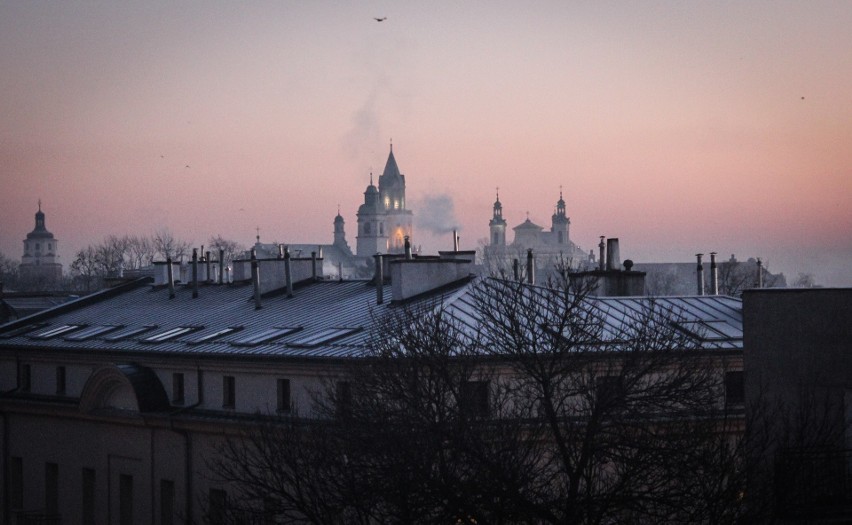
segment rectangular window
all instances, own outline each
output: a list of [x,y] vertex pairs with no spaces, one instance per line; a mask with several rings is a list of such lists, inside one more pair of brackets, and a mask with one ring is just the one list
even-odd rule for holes
[[48,514],[58,514],[59,478],[59,471],[58,464],[49,462],[45,464],[45,509]]
[[66,392],[66,366],[58,366],[56,369],[56,395],[64,395]]
[[277,410],[280,412],[289,412],[291,408],[291,387],[289,379],[277,379]]
[[20,383],[19,383],[21,391],[29,392],[31,388],[31,365],[27,364],[23,364],[21,367],[20,379]]
[[335,409],[338,418],[347,418],[351,416],[352,406],[352,392],[351,383],[347,381],[339,381],[336,385],[336,390]]
[[24,491],[23,480],[23,466],[21,457],[11,457],[9,466],[10,470],[10,507],[13,509],[19,509],[23,508],[23,497]]
[[133,525],[133,475],[121,474],[119,478],[119,525]]
[[225,515],[227,503],[227,495],[225,491],[220,489],[210,489],[208,499],[209,499],[208,516],[208,523],[212,525],[223,525],[225,521]]
[[223,408],[235,408],[235,378],[232,376],[223,376]]
[[120,325],[97,325],[95,326],[91,326],[76,332],[70,335],[65,337],[65,341],[83,341],[91,339],[97,336],[105,334],[116,330],[123,327]]
[[171,480],[162,479],[160,486],[160,521],[161,525],[173,525],[174,521],[174,505],[175,493],[174,482]]
[[609,375],[605,376],[600,376],[595,378],[595,397],[597,404],[602,405],[604,410],[609,410],[613,408],[615,404],[619,403],[624,396],[621,377],[615,375]]
[[82,471],[82,525],[95,525],[95,469],[83,468]]
[[461,386],[460,399],[460,405],[461,413],[464,417],[478,419],[490,417],[490,401],[489,396],[490,386],[488,381],[464,381]]
[[172,400],[174,404],[179,405],[184,404],[185,400],[184,381],[184,373],[173,373],[172,380]]
[[727,406],[741,404],[743,404],[745,400],[744,389],[744,379],[742,371],[730,371],[725,373],[725,400]]

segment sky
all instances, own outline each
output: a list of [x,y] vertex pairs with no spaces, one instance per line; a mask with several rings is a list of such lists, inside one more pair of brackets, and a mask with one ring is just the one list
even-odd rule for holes
[[790,282],[802,271],[828,287],[852,285],[852,1],[532,1],[336,2],[316,1],[188,1],[104,2],[0,0],[0,253],[19,260],[39,199],[67,270],[76,250],[112,234],[148,234],[164,229],[199,246],[216,234],[251,245],[258,231],[263,242],[330,243],[339,205],[351,247],[355,247],[356,213],[371,173],[382,172],[390,145],[406,181],[408,205],[415,213],[414,245],[429,253],[451,248],[452,238],[441,230],[458,227],[462,249],[473,249],[486,236],[497,186],[510,227],[527,219],[547,228],[561,187],[571,221],[571,240],[588,250],[596,247],[599,236],[619,237],[621,256],[639,262],[693,261],[697,252],[762,258],[771,272],[784,272]]

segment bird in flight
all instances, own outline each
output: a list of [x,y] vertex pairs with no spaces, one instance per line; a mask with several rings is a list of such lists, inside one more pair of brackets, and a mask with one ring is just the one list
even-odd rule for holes
[[380,17],[374,17],[374,20],[378,21],[376,22],[381,22],[387,19],[387,17],[383,17],[379,18]]

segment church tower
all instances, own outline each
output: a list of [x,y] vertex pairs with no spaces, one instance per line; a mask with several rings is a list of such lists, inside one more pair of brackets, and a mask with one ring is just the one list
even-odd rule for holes
[[493,206],[493,216],[489,223],[490,231],[490,246],[506,246],[506,226],[507,224],[502,214],[502,205],[499,199],[499,189],[498,189],[495,202]]
[[334,229],[333,246],[335,246],[349,256],[353,255],[352,254],[345,237],[345,222],[340,213],[339,206],[338,207],[338,213],[334,220]]
[[57,262],[58,254],[58,242],[45,226],[45,215],[41,208],[41,201],[38,202],[38,210],[35,215],[35,226],[24,241],[24,252],[19,270],[22,281],[29,288],[45,290],[59,283],[62,276],[62,265]]
[[403,253],[405,236],[413,243],[413,213],[406,208],[405,191],[405,176],[401,174],[394,156],[391,143],[390,152],[384,170],[379,179],[379,184],[378,188],[381,207],[385,215],[385,230],[388,242],[387,253]]
[[[364,202],[357,211],[358,233],[356,240],[356,255],[360,257],[371,257],[377,253],[388,253],[388,239],[385,224],[385,211],[380,199],[380,192],[373,183],[372,172],[369,185],[364,193]],[[335,221],[335,240],[337,237],[337,221]]]
[[560,191],[559,200],[557,201],[555,213],[552,216],[552,222],[551,231],[553,240],[558,244],[569,244],[569,232],[570,220],[566,215],[565,202],[563,199],[561,186]]

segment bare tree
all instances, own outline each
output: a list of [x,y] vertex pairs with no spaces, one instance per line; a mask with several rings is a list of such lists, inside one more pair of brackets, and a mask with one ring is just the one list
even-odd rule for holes
[[167,229],[161,229],[152,234],[152,242],[155,254],[164,260],[170,258],[176,261],[186,257],[189,252],[191,243],[177,238]]
[[596,283],[566,279],[541,287],[500,279],[483,279],[466,296],[450,305],[399,309],[375,322],[368,353],[337,372],[315,397],[311,421],[289,419],[261,424],[227,443],[211,468],[239,491],[231,510],[241,519],[264,510],[277,519],[318,523],[701,523],[734,523],[741,514],[741,502],[734,496],[745,490],[736,431],[742,420],[726,416],[719,362],[701,349],[696,339],[675,327],[681,313],[664,309],[651,300],[622,322],[613,323],[587,295]]
[[240,257],[242,253],[246,252],[246,247],[240,243],[231,239],[227,239],[218,234],[215,236],[211,236],[209,240],[209,246],[217,258],[218,256],[218,251],[223,249],[224,255],[224,261],[228,264],[235,259]]

